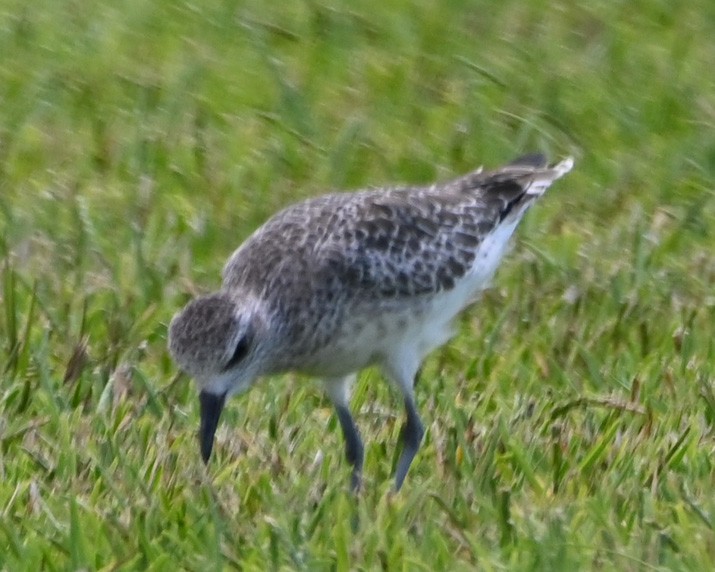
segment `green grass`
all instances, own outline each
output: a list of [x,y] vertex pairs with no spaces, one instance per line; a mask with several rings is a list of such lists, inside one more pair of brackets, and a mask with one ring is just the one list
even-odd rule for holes
[[[4,570],[208,570],[224,568],[330,570],[707,570],[715,559],[715,255],[715,81],[715,5],[710,1],[499,2],[362,0],[347,7],[335,0],[269,2],[5,1],[0,4],[0,568]],[[463,318],[456,340],[427,360],[417,393],[427,429],[424,445],[399,496],[389,492],[402,408],[375,371],[363,374],[352,403],[366,443],[365,490],[357,500],[350,495],[339,426],[315,383],[291,375],[263,381],[245,398],[231,402],[218,434],[217,453],[207,471],[198,457],[196,389],[174,367],[165,349],[167,321],[191,296],[217,287],[222,264],[234,247],[277,208],[328,189],[446,178],[480,165],[495,166],[530,150],[577,157],[576,167],[527,217],[491,291]]]

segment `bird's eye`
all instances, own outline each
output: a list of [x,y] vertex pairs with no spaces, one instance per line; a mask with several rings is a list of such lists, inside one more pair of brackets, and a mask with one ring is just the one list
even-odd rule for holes
[[225,371],[229,370],[235,367],[246,355],[248,351],[249,347],[249,340],[247,335],[241,338],[238,342],[230,359],[226,363],[224,367]]

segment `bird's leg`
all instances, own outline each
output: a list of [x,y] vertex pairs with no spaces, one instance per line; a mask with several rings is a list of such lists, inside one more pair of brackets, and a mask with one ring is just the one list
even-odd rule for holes
[[424,428],[415,406],[413,395],[406,395],[405,399],[406,421],[402,428],[400,436],[403,448],[397,464],[395,479],[395,489],[399,491],[403,483],[409,468],[420,446],[424,433]]
[[402,486],[408,471],[421,443],[424,433],[424,428],[415,405],[414,390],[420,364],[420,354],[413,347],[405,346],[392,354],[382,367],[383,371],[388,379],[399,389],[404,398],[406,418],[400,434],[400,439],[402,446],[402,450],[396,466],[395,481],[395,490],[399,491]]
[[335,406],[336,413],[345,439],[345,450],[346,458],[352,467],[351,488],[354,492],[360,488],[364,458],[364,447],[359,432],[349,409],[350,390],[355,378],[354,374],[343,378],[326,380],[325,385],[326,391]]
[[343,433],[345,441],[345,451],[347,460],[353,468],[351,480],[351,490],[356,491],[360,488],[364,458],[364,447],[356,425],[350,412],[347,406],[336,404],[335,408]]

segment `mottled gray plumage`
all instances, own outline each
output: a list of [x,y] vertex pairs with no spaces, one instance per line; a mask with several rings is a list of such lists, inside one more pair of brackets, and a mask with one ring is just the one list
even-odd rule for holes
[[[270,219],[235,251],[224,268],[222,290],[192,301],[171,323],[169,347],[179,366],[197,379],[205,405],[210,396],[220,396],[220,406],[228,395],[246,390],[258,376],[294,370],[326,378],[326,389],[336,405],[349,450],[353,441],[354,486],[359,482],[363,448],[347,408],[352,374],[367,366],[378,364],[405,396],[409,424],[421,439],[421,426],[413,404],[412,381],[423,357],[450,337],[453,317],[473,300],[495,271],[515,226],[532,203],[557,178],[571,170],[571,158],[549,168],[543,155],[528,155],[499,170],[484,172],[479,170],[450,182],[426,187],[389,188],[325,195],[290,206]],[[397,485],[399,489],[412,457],[408,457],[398,466]],[[205,459],[211,452],[212,433],[201,442]]]

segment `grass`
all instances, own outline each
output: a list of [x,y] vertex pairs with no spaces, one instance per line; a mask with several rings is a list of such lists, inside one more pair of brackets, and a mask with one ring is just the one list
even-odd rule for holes
[[[361,0],[346,7],[332,0],[265,2],[64,2],[3,0],[0,9],[0,564],[3,570],[347,569],[462,570],[705,570],[715,560],[715,372],[715,257],[715,106],[713,77],[715,10],[709,1],[502,2]],[[339,428],[328,404],[310,381],[292,376],[267,380],[227,409],[212,464],[203,468],[196,443],[198,416],[194,386],[176,371],[165,350],[167,322],[192,295],[217,287],[223,262],[235,246],[277,208],[324,190],[446,178],[479,165],[496,166],[535,148],[556,156],[576,154],[576,169],[552,189],[519,229],[516,245],[483,301],[463,318],[456,340],[427,360],[417,395],[427,427],[425,443],[399,496],[389,493],[401,415],[398,401],[374,371],[364,373],[354,395],[354,411],[366,441],[366,488],[358,500],[350,496]]]

